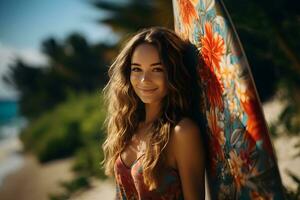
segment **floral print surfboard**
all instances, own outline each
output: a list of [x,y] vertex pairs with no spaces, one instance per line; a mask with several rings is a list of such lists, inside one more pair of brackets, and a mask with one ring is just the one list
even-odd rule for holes
[[175,25],[175,31],[184,39],[188,39],[192,44],[196,46],[205,65],[196,70],[201,79],[205,102],[205,108],[207,123],[207,135],[208,151],[207,174],[211,199],[284,199],[283,190],[276,159],[260,103],[247,60],[232,23],[222,1],[218,0],[173,0],[173,4]]

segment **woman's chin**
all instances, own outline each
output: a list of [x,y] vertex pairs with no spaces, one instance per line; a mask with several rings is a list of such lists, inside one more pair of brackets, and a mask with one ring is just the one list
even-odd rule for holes
[[141,101],[145,104],[149,104],[153,103],[153,101],[148,99],[141,99]]
[[140,98],[143,103],[146,104],[154,104],[158,102],[159,101],[155,99],[145,98]]

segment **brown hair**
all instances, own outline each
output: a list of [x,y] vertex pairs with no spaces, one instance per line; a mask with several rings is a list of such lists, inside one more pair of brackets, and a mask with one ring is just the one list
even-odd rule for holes
[[164,150],[169,140],[172,130],[182,117],[186,116],[191,117],[195,113],[196,101],[193,100],[196,93],[193,90],[196,80],[188,69],[192,66],[185,65],[184,56],[188,43],[184,41],[172,31],[165,28],[157,27],[152,27],[139,32],[130,39],[110,67],[108,73],[110,78],[108,83],[103,90],[107,108],[107,117],[105,121],[107,132],[107,138],[103,145],[104,155],[105,157],[103,161],[106,175],[114,175],[114,164],[118,155],[125,147],[131,139],[139,123],[144,120],[145,114],[144,104],[135,93],[130,82],[130,76],[131,58],[135,49],[139,44],[146,43],[154,45],[158,50],[160,57],[162,63],[166,69],[166,75],[168,86],[168,95],[163,99],[162,114],[153,124],[149,133],[151,140],[147,143],[147,147],[144,158],[142,161],[144,181],[148,185],[150,190],[157,188],[159,180],[158,175],[164,164]]

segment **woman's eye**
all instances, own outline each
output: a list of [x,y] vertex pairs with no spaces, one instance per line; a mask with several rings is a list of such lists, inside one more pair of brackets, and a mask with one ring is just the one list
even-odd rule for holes
[[141,70],[137,67],[133,67],[132,69],[131,67],[131,71],[136,72],[140,71]]
[[163,72],[163,69],[161,68],[154,68],[153,71],[156,72]]

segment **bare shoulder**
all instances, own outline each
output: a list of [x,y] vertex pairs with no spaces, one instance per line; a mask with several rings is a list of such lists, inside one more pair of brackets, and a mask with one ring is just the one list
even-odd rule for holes
[[180,155],[188,154],[191,153],[195,154],[199,154],[203,153],[201,133],[200,134],[200,129],[196,122],[189,118],[183,118],[182,120],[178,122],[178,124],[174,127],[172,136],[171,137],[171,142],[170,140],[173,156],[177,157]]
[[204,199],[205,194],[204,185],[204,179],[205,163],[204,154],[203,141],[201,137],[200,129],[196,122],[188,118],[183,118],[174,128],[172,138],[172,144],[173,154],[175,158],[176,166],[179,172],[184,194],[185,199]]
[[197,124],[192,119],[188,118],[184,118],[174,127],[173,138],[174,142],[179,141],[180,141],[183,139],[187,142],[190,140],[196,139],[200,139],[200,130]]
[[175,127],[175,131],[182,131],[183,129],[187,130],[185,129],[193,130],[198,129],[198,124],[197,126],[196,122],[191,119],[187,117],[183,118],[182,118]]

